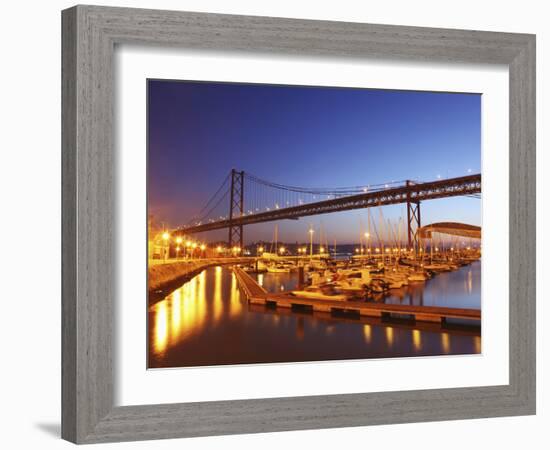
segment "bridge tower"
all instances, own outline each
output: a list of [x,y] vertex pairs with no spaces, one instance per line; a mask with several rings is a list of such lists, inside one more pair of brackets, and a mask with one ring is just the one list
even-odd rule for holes
[[228,244],[230,248],[238,245],[242,252],[243,247],[243,225],[233,225],[233,219],[242,216],[244,212],[244,171],[237,171],[232,168],[231,175],[230,202],[229,222],[230,220]]
[[[418,230],[421,226],[420,201],[411,200],[410,189],[407,192],[407,213],[408,235],[408,248],[414,248],[415,255],[419,250],[419,241]],[[408,187],[413,185],[414,183],[407,179],[406,184],[407,188]]]

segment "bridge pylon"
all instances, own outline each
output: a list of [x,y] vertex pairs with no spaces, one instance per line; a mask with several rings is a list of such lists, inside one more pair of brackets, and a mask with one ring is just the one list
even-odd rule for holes
[[[408,236],[408,249],[413,248],[416,255],[419,250],[419,241],[418,230],[421,226],[420,201],[411,200],[410,190],[407,193],[407,214]],[[414,183],[407,179],[406,184],[407,188],[408,187],[413,185]]]
[[231,175],[230,202],[229,219],[229,228],[228,243],[230,247],[238,246],[242,252],[243,249],[243,224],[234,224],[234,219],[242,216],[244,212],[244,171],[238,171],[232,168]]

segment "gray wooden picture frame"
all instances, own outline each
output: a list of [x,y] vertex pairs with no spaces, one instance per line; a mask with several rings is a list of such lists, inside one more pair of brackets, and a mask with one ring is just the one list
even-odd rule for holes
[[[88,6],[76,6],[62,12],[62,410],[62,438],[78,443],[87,443],[324,428],[535,414],[535,39],[534,35],[320,21]],[[510,216],[509,343],[509,384],[497,386],[370,393],[115,407],[113,400],[113,347],[115,266],[113,258],[114,236],[114,171],[113,56],[115,45],[131,43],[190,48],[360,58],[381,58],[508,65],[509,71]]]

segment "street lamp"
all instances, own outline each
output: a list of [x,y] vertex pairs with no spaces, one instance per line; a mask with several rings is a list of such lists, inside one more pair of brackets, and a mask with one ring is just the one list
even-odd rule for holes
[[168,256],[169,250],[169,244],[170,234],[167,232],[163,232],[162,236],[162,240],[164,241],[165,248],[164,246],[164,260],[166,260]]
[[370,234],[369,232],[365,232],[364,236],[365,236],[367,244],[367,252],[371,253],[370,252]]
[[311,227],[309,230],[310,238],[310,256],[314,255],[313,254],[313,235],[314,231]]
[[201,244],[200,248],[201,252],[201,257],[204,258],[205,256],[205,252],[204,254],[206,247],[206,245],[205,244]]
[[176,259],[178,259],[180,248],[181,243],[182,245],[183,240],[181,236],[178,236],[176,239],[177,248],[176,249]]
[[280,247],[279,252],[282,254],[284,254],[285,250],[286,250],[285,247]]

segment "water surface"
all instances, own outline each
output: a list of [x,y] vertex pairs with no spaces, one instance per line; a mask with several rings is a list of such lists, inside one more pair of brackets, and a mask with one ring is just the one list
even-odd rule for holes
[[[417,325],[408,322],[384,323],[377,319],[335,317],[328,313],[302,313],[279,308],[275,310],[260,306],[249,306],[239,290],[234,275],[226,267],[213,267],[206,270],[149,308],[148,317],[149,325],[148,348],[150,368],[196,366],[227,364],[287,362],[412,356],[424,356],[481,353],[481,338],[478,331],[463,328],[441,330],[439,325]],[[387,295],[383,301],[406,304],[479,308],[481,303],[480,274],[480,261],[455,271],[441,274],[425,283],[413,284]],[[291,290],[297,286],[296,274],[259,274],[258,281],[269,291]]]

